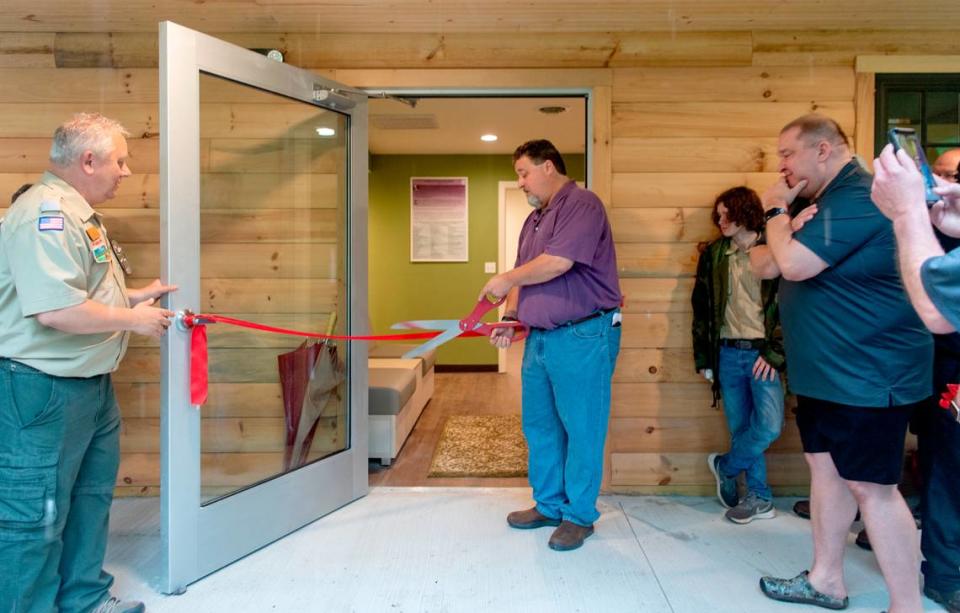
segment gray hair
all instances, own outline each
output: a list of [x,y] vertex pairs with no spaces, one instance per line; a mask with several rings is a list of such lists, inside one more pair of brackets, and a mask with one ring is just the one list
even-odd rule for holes
[[49,157],[51,162],[59,167],[68,166],[78,160],[85,151],[91,151],[99,157],[107,156],[113,148],[113,135],[118,133],[125,137],[130,135],[124,127],[117,121],[106,117],[99,113],[79,113],[57,128],[54,134]]

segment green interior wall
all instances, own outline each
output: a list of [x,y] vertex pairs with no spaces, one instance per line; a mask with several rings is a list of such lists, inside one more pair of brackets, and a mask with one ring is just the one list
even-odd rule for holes
[[[369,304],[372,332],[389,334],[391,323],[412,319],[460,319],[472,309],[478,293],[491,274],[484,273],[484,262],[496,262],[498,247],[498,182],[516,180],[510,155],[372,155],[370,159],[369,190]],[[457,177],[468,176],[469,236],[469,261],[450,263],[411,263],[410,258],[410,177]],[[441,346],[437,360],[443,365],[496,365],[497,351],[482,339],[457,339]],[[569,177],[584,181],[584,155],[564,156]]]

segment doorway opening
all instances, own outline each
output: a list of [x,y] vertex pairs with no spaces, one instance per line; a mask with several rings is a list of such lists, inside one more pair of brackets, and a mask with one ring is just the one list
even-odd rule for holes
[[[490,277],[513,267],[520,227],[530,208],[516,184],[512,155],[518,144],[541,137],[553,142],[564,157],[569,177],[589,186],[591,137],[589,89],[561,91],[394,91],[386,93],[403,98],[406,104],[390,99],[370,99],[369,283],[371,328],[375,333],[388,332],[392,323],[415,319],[460,319],[472,310],[481,287]],[[433,392],[393,458],[380,458],[371,450],[370,486],[526,486],[526,478],[486,467],[478,473],[465,468],[463,472],[439,470],[436,456],[450,418],[496,416],[515,420],[512,430],[518,431],[520,408],[520,368],[521,344],[501,353],[482,339],[456,339],[439,347],[434,355]],[[461,214],[431,225],[418,218],[412,203],[414,188],[434,180],[461,181],[465,186]],[[433,249],[423,249],[427,240]]]

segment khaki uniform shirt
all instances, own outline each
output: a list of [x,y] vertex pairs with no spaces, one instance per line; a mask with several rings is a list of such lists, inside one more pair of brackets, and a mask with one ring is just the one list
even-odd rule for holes
[[731,246],[727,252],[728,260],[728,295],[720,337],[734,339],[765,339],[764,317],[762,308],[761,281],[750,270],[749,257],[746,251],[740,250],[735,242],[731,241]]
[[81,304],[88,299],[110,306],[130,307],[124,278],[99,215],[74,188],[48,171],[41,179],[12,205],[0,226],[0,357],[12,359],[54,376],[71,377],[89,377],[114,371],[125,353],[129,336],[129,332],[112,332],[91,334],[69,334],[40,324],[35,315]]

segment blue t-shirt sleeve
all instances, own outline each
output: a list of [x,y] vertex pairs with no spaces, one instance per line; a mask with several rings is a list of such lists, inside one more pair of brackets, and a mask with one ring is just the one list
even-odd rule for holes
[[838,193],[838,197],[820,205],[821,210],[793,237],[812,251],[830,266],[835,266],[860,249],[869,241],[890,224],[868,198],[845,199]]
[[602,203],[597,199],[583,199],[575,202],[569,202],[558,212],[554,231],[544,250],[547,254],[566,258],[588,266],[593,263],[597,248],[606,225],[606,215]]
[[929,298],[937,309],[956,329],[960,330],[960,248],[944,255],[927,259],[922,265],[920,273],[923,286]]

